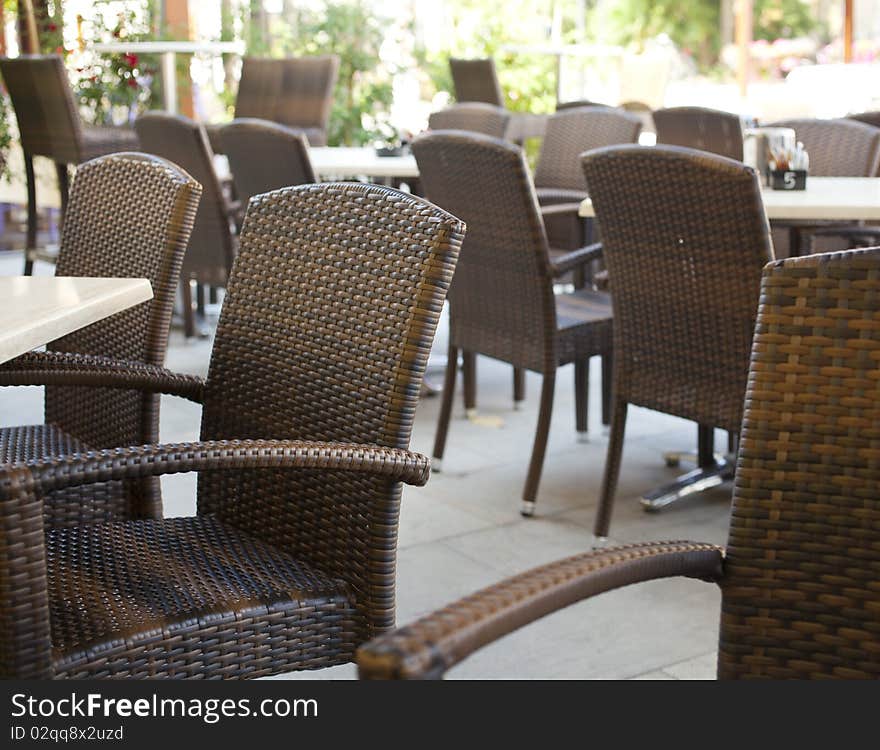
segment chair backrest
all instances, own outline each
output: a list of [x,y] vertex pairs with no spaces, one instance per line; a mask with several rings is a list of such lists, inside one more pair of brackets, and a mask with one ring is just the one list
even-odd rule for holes
[[880,568],[880,428],[880,247],[783,260],[765,269],[743,421],[722,592],[719,668],[720,678],[877,678],[880,674],[880,593],[877,586]]
[[220,137],[234,180],[237,195],[245,207],[252,196],[280,188],[316,182],[309,156],[307,140],[301,132],[266,120],[250,119],[236,119],[221,128]]
[[546,234],[522,148],[504,141],[477,134],[454,131],[438,131],[417,137],[412,145],[427,198],[467,222],[468,232],[449,297],[451,334],[458,346],[510,361],[540,372],[552,371],[556,367],[554,348],[556,320]]
[[430,130],[457,130],[480,133],[496,138],[504,138],[510,121],[510,114],[501,107],[480,102],[464,102],[451,105],[445,109],[430,113],[428,124]]
[[674,145],[706,151],[740,161],[743,157],[743,136],[740,118],[737,114],[699,107],[675,107],[655,110],[653,116],[658,144]]
[[454,88],[455,97],[457,102],[482,102],[501,107],[505,105],[504,96],[497,75],[495,64],[492,58],[461,59],[457,58],[450,58],[449,62]]
[[233,237],[226,205],[220,184],[213,165],[213,154],[203,127],[198,123],[183,116],[162,112],[147,112],[136,120],[135,127],[142,149],[147,152],[158,155],[180,166],[202,185],[203,191],[183,267],[183,274],[206,283],[221,285],[225,283],[234,255]]
[[616,398],[733,432],[739,429],[762,268],[773,256],[757,173],[741,163],[701,151],[672,147],[616,146],[590,152],[583,157],[583,164],[601,234],[611,287],[614,318],[614,357]]
[[536,186],[586,191],[587,187],[580,161],[580,155],[584,152],[605,146],[628,143],[636,143],[642,126],[641,119],[624,111],[602,106],[566,109],[558,112],[548,119],[534,177]]
[[558,112],[563,110],[587,107],[603,107],[612,108],[612,105],[586,99],[581,99],[579,100],[572,100],[556,103],[556,111]]
[[62,59],[57,55],[24,55],[14,58],[0,58],[0,69],[16,115],[23,150],[28,154],[48,157],[58,162],[69,164],[79,163],[81,157],[82,125]]
[[[57,276],[114,277],[149,278],[154,299],[49,343],[49,350],[105,356],[157,365],[164,363],[175,292],[184,255],[196,213],[201,187],[183,170],[159,157],[123,152],[94,159],[79,166],[72,185],[56,268]],[[47,386],[45,391],[45,421],[56,424],[94,448],[144,444],[158,440],[158,396],[120,390]]]
[[333,104],[334,90],[338,75],[340,59],[333,55],[274,59],[249,57],[244,59],[235,110],[236,118],[258,118],[305,130],[311,145],[326,145],[326,132]]
[[880,111],[866,111],[864,112],[851,114],[847,115],[846,119],[857,121],[880,129]]
[[[288,188],[257,196],[251,201],[238,254],[219,321],[206,384],[201,439],[266,438],[365,443],[407,448],[422,378],[446,292],[451,281],[464,229],[461,221],[423,200],[389,188],[363,184],[329,183]],[[364,637],[388,628],[394,621],[394,568],[400,484],[350,473],[260,471],[257,475],[244,471],[199,478],[199,513],[214,514],[326,572],[352,582],[367,603],[361,612]],[[279,525],[275,507],[297,522]]]
[[797,140],[803,142],[810,158],[809,173],[816,176],[845,176],[856,177],[877,175],[880,162],[880,129],[852,119],[792,119],[771,123],[771,127],[787,127],[795,130]]

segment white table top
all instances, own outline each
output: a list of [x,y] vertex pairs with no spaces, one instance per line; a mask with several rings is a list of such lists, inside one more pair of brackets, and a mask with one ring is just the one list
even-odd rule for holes
[[126,52],[139,52],[143,54],[186,53],[192,54],[201,52],[216,53],[229,53],[242,54],[245,48],[243,43],[234,41],[222,42],[169,41],[133,41],[127,42],[100,43],[91,45],[91,49],[97,52],[107,53]]
[[0,306],[3,310],[3,324],[0,328],[0,362],[6,361],[88,325],[152,298],[152,290],[148,279],[114,278],[85,278],[29,276],[0,276]]
[[[868,220],[880,220],[880,178],[822,177],[808,176],[805,191],[787,191],[764,188],[762,192],[767,218],[771,220],[831,220],[835,221]],[[594,216],[592,204],[588,198],[581,205],[579,212],[581,216],[588,217]]]
[[309,152],[313,168],[320,180],[335,177],[349,177],[362,175],[387,177],[412,178],[418,177],[418,168],[414,157],[410,154],[399,156],[379,157],[373,147],[310,147]]

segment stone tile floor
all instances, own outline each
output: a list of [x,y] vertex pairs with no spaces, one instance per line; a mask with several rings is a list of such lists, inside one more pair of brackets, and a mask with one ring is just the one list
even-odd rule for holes
[[[608,439],[599,421],[599,362],[593,361],[589,443],[575,440],[572,367],[563,368],[558,376],[551,435],[535,519],[519,517],[519,499],[535,425],[540,384],[538,376],[529,375],[527,400],[522,411],[512,410],[510,367],[482,358],[478,367],[478,414],[494,419],[466,420],[458,392],[442,473],[435,473],[425,488],[406,488],[403,499],[398,567],[398,621],[402,624],[501,578],[588,548]],[[448,674],[452,678],[709,679],[713,678],[720,599],[716,586],[683,579],[651,582],[608,593],[555,614],[479,652]],[[662,450],[693,449],[696,431],[693,424],[642,409],[631,409],[610,543],[671,539],[725,542],[731,486],[720,487],[653,515],[644,513],[637,502],[641,493],[673,478],[678,472],[663,465]],[[199,407],[183,400],[163,396],[160,439],[173,442],[198,438]],[[0,425],[35,423],[42,420],[41,388],[0,388]],[[179,330],[172,331],[167,366],[182,372],[206,374],[211,346],[210,338],[186,342]],[[195,475],[163,477],[164,502],[168,516],[194,513]],[[423,398],[417,413],[412,445],[415,450],[431,453],[440,397]],[[352,665],[292,676],[292,678],[349,679],[356,675]],[[20,255],[0,252],[0,274],[20,274]],[[436,341],[436,351],[445,351],[443,330]],[[37,273],[52,273],[52,268],[38,265]]]

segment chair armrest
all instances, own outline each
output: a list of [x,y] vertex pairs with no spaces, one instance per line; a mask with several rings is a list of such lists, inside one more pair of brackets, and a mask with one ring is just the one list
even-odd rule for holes
[[420,486],[426,483],[430,473],[430,461],[426,456],[406,450],[373,445],[290,440],[218,440],[171,444],[157,444],[100,450],[26,462],[36,491],[43,492],[93,483],[195,471],[271,468],[278,469],[318,469],[360,472]]
[[578,555],[531,570],[469,596],[392,633],[376,638],[360,648],[356,655],[360,678],[365,679],[438,679],[450,668],[481,647],[546,615],[594,595],[641,581],[680,576],[716,581],[722,577],[723,550],[715,545],[686,542],[661,542],[630,545]]
[[203,400],[204,380],[198,376],[175,373],[162,367],[143,363],[75,353],[57,352],[29,352],[0,365],[0,386],[25,385],[59,385],[119,388],[174,395],[199,403]]
[[602,247],[601,243],[595,243],[570,252],[558,257],[551,261],[552,270],[555,276],[559,276],[572,270],[602,257]]
[[540,210],[542,217],[566,215],[572,214],[577,218],[580,206],[580,202],[570,202],[566,203],[558,203],[540,206]]

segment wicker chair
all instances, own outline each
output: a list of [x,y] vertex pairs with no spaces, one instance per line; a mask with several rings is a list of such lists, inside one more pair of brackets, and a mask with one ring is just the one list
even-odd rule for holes
[[237,239],[234,226],[240,207],[229,200],[223,190],[213,166],[213,152],[201,125],[183,116],[162,112],[148,112],[137,118],[135,125],[143,150],[163,157],[183,168],[202,185],[203,191],[181,275],[185,335],[190,338],[196,335],[195,316],[193,310],[190,281],[195,280],[198,286],[199,307],[203,308],[203,285],[224,287],[237,251]]
[[[428,458],[407,451],[420,384],[465,225],[440,209],[401,192],[373,185],[331,183],[283,189],[252,199],[235,268],[221,314],[207,378],[81,368],[71,374],[83,381],[176,394],[203,403],[201,442],[122,448],[0,467],[0,668],[2,677],[255,677],[298,669],[311,669],[351,661],[356,646],[394,625],[396,541],[402,482],[423,485],[429,474]],[[42,507],[44,492],[109,480],[138,478],[199,470],[197,516],[43,530]]]
[[69,167],[109,153],[138,150],[138,138],[132,129],[90,126],[82,123],[61,57],[56,55],[25,55],[14,58],[0,58],[0,69],[16,114],[24,158],[27,186],[28,205],[24,273],[30,276],[35,259],[54,261],[54,256],[37,250],[37,218],[36,185],[33,156],[47,157],[55,163],[61,201],[62,217],[67,206],[69,187]]
[[[549,432],[557,367],[575,363],[576,426],[579,434],[586,435],[589,360],[593,355],[611,356],[611,306],[607,294],[589,289],[553,296],[554,277],[592,261],[602,253],[598,246],[589,246],[552,260],[537,202],[522,150],[512,144],[477,134],[442,131],[417,137],[412,146],[428,198],[468,222],[468,234],[450,295],[450,339],[442,403],[433,456],[438,467],[444,453],[453,397],[459,350],[463,354],[466,410],[476,407],[476,354],[483,354],[511,364],[519,371],[531,370],[543,376],[541,403],[533,450],[523,495],[522,514],[532,516]],[[515,378],[515,400],[522,397],[520,378]]]
[[658,144],[666,144],[698,149],[741,161],[743,157],[743,134],[739,115],[721,111],[699,107],[675,107],[656,110],[653,115]]
[[481,102],[504,108],[504,96],[498,78],[493,58],[462,59],[450,58],[449,63],[453,82],[455,98],[457,102]]
[[[720,428],[736,434],[741,421],[750,346],[757,307],[761,268],[773,255],[756,172],[740,163],[702,151],[672,147],[619,146],[594,151],[583,156],[583,166],[603,239],[604,256],[613,292],[615,354],[611,432],[595,532],[598,538],[607,537],[622,452],[627,407],[629,403],[691,420],[706,428]],[[702,446],[700,467],[675,483],[647,495],[642,501],[648,509],[658,509],[685,495],[721,483],[731,472],[727,462],[716,463],[712,449]]]
[[[235,106],[235,119],[263,119],[303,131],[312,146],[327,146],[327,131],[333,104],[335,87],[339,69],[339,58],[334,55],[274,59],[249,57],[244,58]],[[221,125],[210,125],[206,128],[213,151],[222,153],[223,144],[220,134]]]
[[237,119],[220,129],[220,138],[233,176],[236,194],[242,205],[246,207],[251,197],[283,187],[315,183],[316,181],[309,156],[307,140],[301,132],[265,120],[249,119]]
[[[795,129],[797,140],[803,142],[810,158],[809,174],[815,176],[864,177],[877,176],[880,165],[880,129],[851,118],[827,119],[793,119],[776,122],[771,126]],[[782,221],[774,222],[774,227],[789,229],[789,254],[796,256],[805,253],[808,243],[816,236],[841,236],[854,245],[857,241],[859,226],[829,222]]]
[[429,117],[429,130],[456,130],[480,133],[497,138],[505,138],[510,120],[510,114],[504,108],[493,105],[477,102],[463,102],[432,113]]
[[680,576],[718,583],[722,597],[718,677],[722,679],[880,678],[880,597],[876,585],[880,553],[880,465],[877,461],[877,411],[880,406],[875,353],[880,352],[880,328],[869,324],[880,305],[880,249],[785,260],[765,268],[748,389],[727,549],[689,542],[644,543],[579,555],[526,572],[461,600],[360,648],[357,657],[361,678],[435,679],[478,649],[531,622],[588,597],[637,582]]
[[[160,369],[164,361],[175,291],[201,188],[186,173],[162,159],[141,154],[122,153],[98,158],[79,167],[72,188],[56,270],[60,276],[122,276],[150,278],[154,295],[151,301],[50,343],[46,352],[25,354],[0,366],[0,385],[45,384],[45,424],[0,429],[0,461],[4,464],[115,446],[158,441],[159,398],[154,394],[98,388],[75,388],[66,371],[80,363],[115,369],[128,367],[148,373]],[[150,479],[131,479],[124,482],[107,482],[84,489],[76,487],[47,494],[43,501],[45,524],[52,528],[88,522],[158,517],[162,510],[158,482]]]
[[570,250],[583,246],[588,240],[584,230],[584,222],[577,214],[577,206],[589,195],[578,157],[584,152],[605,146],[626,143],[637,143],[642,121],[632,115],[609,107],[593,106],[561,110],[549,118],[534,176],[537,198],[541,206],[571,204],[571,213],[545,214],[545,225],[551,247]]
[[847,115],[846,119],[857,121],[875,127],[880,128],[880,111],[865,111],[867,112],[856,113]]

